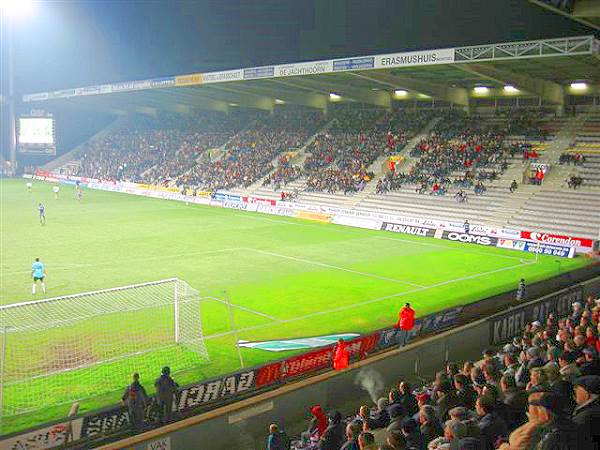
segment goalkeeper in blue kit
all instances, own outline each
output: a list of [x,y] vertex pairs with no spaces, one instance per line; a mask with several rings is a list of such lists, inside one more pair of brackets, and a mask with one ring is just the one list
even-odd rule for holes
[[46,276],[46,272],[44,264],[37,257],[32,265],[32,270],[31,275],[33,280],[32,289],[32,295],[35,295],[36,291],[37,283],[39,282],[43,293],[46,294],[45,280]]

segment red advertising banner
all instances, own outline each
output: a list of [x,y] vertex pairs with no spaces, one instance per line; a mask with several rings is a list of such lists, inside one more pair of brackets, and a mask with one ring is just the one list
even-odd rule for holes
[[525,231],[521,231],[521,238],[551,244],[555,244],[572,247],[584,247],[593,248],[593,240],[585,238],[544,233]]
[[[291,357],[285,360],[266,365],[258,369],[255,383],[258,388],[277,382],[276,381],[301,375],[317,370],[323,369],[331,366],[334,348],[334,346],[328,347]],[[347,342],[347,349],[351,359],[362,359],[372,350],[376,349],[379,342],[379,333],[377,332],[372,334],[354,339]]]

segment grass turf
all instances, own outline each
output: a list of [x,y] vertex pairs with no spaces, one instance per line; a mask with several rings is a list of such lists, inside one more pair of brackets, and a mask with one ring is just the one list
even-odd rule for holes
[[[35,181],[32,194],[27,192],[24,180],[1,180],[0,185],[1,214],[0,233],[0,305],[30,300],[30,265],[39,256],[48,270],[47,285],[49,297],[176,277],[186,281],[204,295],[222,298],[225,290],[233,303],[256,312],[235,308],[234,317],[240,339],[253,340],[302,337],[342,332],[365,332],[392,324],[401,305],[410,300],[419,316],[513,289],[522,276],[531,283],[588,264],[582,257],[570,260],[541,256],[536,263],[534,255],[519,252],[266,215],[97,191],[86,191],[82,203],[75,200],[72,186],[62,186],[59,200],[54,200],[50,184]],[[63,395],[75,388],[82,391],[81,412],[115,403],[130,377],[131,365],[125,363],[96,368],[84,377],[68,373],[31,383],[30,395],[39,397],[39,412],[4,418],[1,433],[18,430],[65,415],[69,407]],[[211,362],[175,374],[180,385],[241,368],[224,305],[208,301],[202,309],[203,327]],[[290,354],[242,348],[245,364],[250,366]],[[168,353],[158,352],[148,360],[156,369],[140,375],[149,390],[161,367],[170,364]],[[47,225],[38,224],[37,202],[46,204]],[[141,313],[138,319],[152,334],[153,315]],[[117,384],[105,383],[102,376],[108,370],[123,381]],[[117,327],[127,327],[127,320],[118,321]],[[7,390],[5,402],[15,401]],[[31,358],[40,357],[32,347]],[[52,385],[51,395],[42,394]],[[82,393],[98,392],[90,398]]]

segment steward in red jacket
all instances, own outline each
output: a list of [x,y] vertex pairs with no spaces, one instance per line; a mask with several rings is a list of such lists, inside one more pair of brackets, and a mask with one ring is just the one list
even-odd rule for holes
[[400,310],[399,315],[399,319],[396,327],[404,331],[409,331],[413,329],[415,321],[415,311],[411,308],[409,303],[406,303],[404,307]]
[[348,345],[340,337],[334,351],[333,362],[333,366],[334,370],[342,370],[347,368],[349,364],[349,355],[348,351],[346,347]]

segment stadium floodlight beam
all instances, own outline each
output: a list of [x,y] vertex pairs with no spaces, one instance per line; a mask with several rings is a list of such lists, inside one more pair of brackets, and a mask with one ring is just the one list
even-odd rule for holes
[[8,41],[8,81],[9,137],[9,143],[11,170],[16,173],[16,125],[15,110],[14,87],[14,68],[13,45],[13,22],[17,19],[29,15],[33,9],[34,5],[34,0],[0,0],[0,28],[6,26],[6,33]]
[[478,86],[474,87],[474,92],[477,94],[487,94],[489,90],[489,88],[485,86]]
[[275,98],[277,99],[275,99],[275,104],[285,104],[285,101],[280,99]]
[[589,87],[588,86],[586,82],[574,82],[570,83],[570,88],[574,90],[585,90]]
[[341,96],[339,94],[332,92],[330,92],[329,95],[330,100],[333,101],[337,101],[341,100]]
[[516,88],[512,85],[507,85],[502,89],[507,93],[515,93],[519,92],[519,89]]
[[0,0],[0,11],[9,18],[13,18],[22,17],[29,15],[33,9],[34,5],[34,0]]
[[398,97],[403,97],[407,96],[408,92],[406,90],[400,89],[396,89],[394,92],[394,94]]

